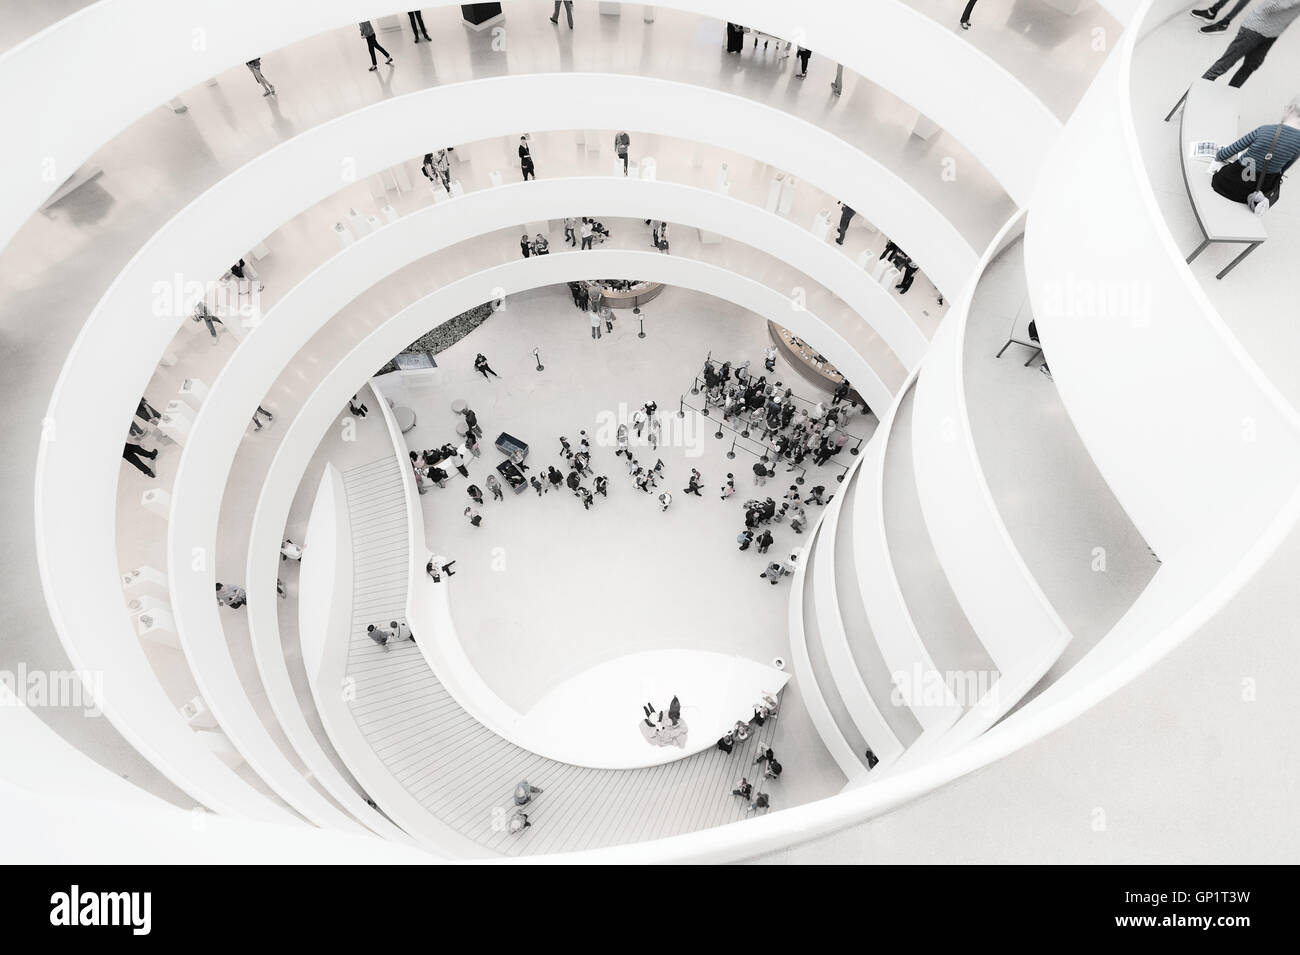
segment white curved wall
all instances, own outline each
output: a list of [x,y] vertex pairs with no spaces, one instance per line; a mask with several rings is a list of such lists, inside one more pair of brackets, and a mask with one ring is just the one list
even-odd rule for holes
[[[37,547],[43,582],[59,634],[75,661],[82,652],[75,645],[95,639],[87,659],[99,660],[103,673],[133,667],[133,675],[119,686],[154,680],[125,617],[104,619],[103,611],[121,604],[116,573],[106,573],[116,560],[114,518],[119,437],[115,423],[127,421],[183,315],[169,315],[141,323],[138,318],[154,311],[153,283],[158,275],[213,276],[294,213],[333,191],[338,183],[337,155],[351,155],[358,177],[389,166],[395,157],[418,154],[427,135],[415,117],[448,116],[443,128],[449,141],[472,141],[527,124],[538,129],[540,116],[516,95],[525,87],[548,89],[558,128],[570,128],[589,113],[572,76],[553,75],[525,80],[496,80],[431,90],[382,103],[316,129],[259,158],[192,203],[138,253],[103,298],[79,336],[57,383],[48,418],[60,440],[43,442],[37,466]],[[615,125],[634,101],[648,124],[676,129],[672,115],[694,115],[689,105],[700,102],[701,92],[676,84],[609,76],[607,86],[622,89],[629,100],[607,99],[598,114]],[[862,155],[829,142],[830,152],[812,153],[809,160],[834,178],[854,179],[847,198],[865,209],[873,204],[856,199],[863,180],[846,175]],[[176,718],[159,694],[135,720],[138,727],[166,726]],[[770,135],[782,114],[761,107],[749,127]],[[95,368],[115,367],[116,400],[105,394]],[[839,367],[858,369],[854,379],[869,384],[873,373],[846,354]],[[81,565],[104,568],[73,579],[54,569]],[[191,792],[205,803],[230,802],[204,789]],[[176,738],[178,752],[162,762],[193,762],[178,755],[183,742]],[[97,656],[108,647],[123,647],[121,655]],[[892,194],[888,200],[903,214],[904,200]],[[795,160],[800,150],[789,144],[783,157]],[[720,97],[737,110],[745,105],[735,97]],[[104,709],[116,723],[120,711],[110,703]],[[792,143],[790,135],[777,135],[773,142]],[[926,218],[915,209],[911,219]]]
[[1024,251],[1029,292],[1042,341],[1061,397],[1085,446],[1134,523],[1165,564],[1196,552],[1223,568],[1231,564],[1259,535],[1300,483],[1300,421],[1226,328],[1174,244],[1152,194],[1133,130],[1128,82],[1132,43],[1111,57],[1084,98],[1048,164],[1028,220]]
[[[310,4],[269,4],[246,0],[193,0],[183,5],[161,0],[101,0],[39,33],[0,56],[0,88],[23,90],[34,77],[56,72],[61,81],[44,85],[41,96],[17,97],[9,103],[7,149],[0,156],[0,236],[6,242],[47,196],[101,145],[148,110],[225,69],[327,29],[350,27],[376,13],[364,0],[317,0]],[[1028,199],[1047,148],[1059,132],[1060,124],[1042,103],[1003,68],[939,24],[895,0],[876,0],[869,4],[789,4],[781,0],[670,0],[662,4],[796,38],[894,93],[953,134],[993,173],[1020,205]],[[542,92],[529,92],[527,100],[538,107],[546,104]]]

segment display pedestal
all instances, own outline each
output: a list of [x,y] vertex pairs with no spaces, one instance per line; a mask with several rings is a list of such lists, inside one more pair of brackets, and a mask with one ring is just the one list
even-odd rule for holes
[[355,237],[342,222],[336,222],[331,231],[334,233],[341,249],[345,249],[355,242]]
[[136,619],[137,633],[140,639],[179,650],[181,647],[172,614],[166,610],[157,610],[140,614]]
[[476,31],[481,31],[504,19],[501,4],[496,2],[487,2],[483,3],[460,4],[464,25]]
[[825,241],[829,232],[830,224],[830,212],[827,210],[822,210],[815,216],[810,228],[813,235],[820,241]]
[[148,565],[143,565],[122,575],[123,596],[128,599],[146,596],[151,596],[161,599],[166,599],[169,593],[168,582],[166,574]]
[[912,129],[912,135],[916,136],[924,140],[928,140],[932,138],[940,131],[940,127],[933,121],[923,115],[918,115]]
[[191,410],[197,411],[208,394],[208,388],[202,380],[195,378],[186,378],[178,391],[179,399],[189,406]]

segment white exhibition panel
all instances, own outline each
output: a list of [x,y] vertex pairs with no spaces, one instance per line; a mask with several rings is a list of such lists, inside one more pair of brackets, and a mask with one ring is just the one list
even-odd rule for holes
[[[964,378],[965,330],[977,278],[939,327],[917,378],[912,425],[913,465],[924,521],[939,561],[966,618],[1002,675],[1028,668],[1041,676],[1061,654],[1073,635],[1051,605],[1021,557],[999,513],[984,476],[970,422]],[[1004,236],[1017,229],[1019,216],[1008,222],[981,262],[982,273]],[[1000,698],[997,708],[1005,713],[1017,700]],[[1003,697],[1007,685],[1000,679],[991,692]]]
[[[250,606],[275,601],[274,586],[279,564],[278,548],[302,474],[339,410],[369,373],[430,328],[498,294],[507,295],[572,279],[575,261],[589,273],[594,262],[600,275],[630,274],[723,297],[770,320],[780,320],[801,337],[814,337],[820,321],[809,312],[789,313],[789,300],[771,288],[718,267],[654,251],[594,250],[512,260],[448,284],[397,313],[359,342],[318,384],[284,434],[258,500],[249,547],[247,586]],[[262,322],[245,340],[214,383],[194,428],[202,435],[203,467],[182,460],[187,508],[172,517],[192,524],[205,540],[214,539],[226,475],[255,403],[284,368],[284,354],[296,350],[302,330],[282,312],[279,319]],[[411,571],[420,581],[408,594],[408,622],[427,624],[436,638],[418,642],[421,651],[457,702],[496,733],[527,749],[538,742],[520,735],[519,717],[483,684],[457,642],[445,588],[435,588],[425,575],[422,526],[412,548]],[[368,268],[386,269],[404,238],[399,228],[404,218],[339,253],[350,256],[347,267],[322,267],[312,276],[326,301],[344,301],[343,290]],[[208,613],[212,574],[190,574],[174,583],[174,604],[188,608],[177,617],[207,628],[202,639],[221,641],[219,617]],[[278,622],[273,614],[250,615],[250,630],[260,669],[278,667],[268,658],[279,650]],[[821,329],[822,352],[852,375],[857,359],[850,346]],[[284,708],[298,705],[291,692],[268,685]],[[351,746],[335,739],[335,745],[350,767],[355,756]],[[418,501],[408,505],[408,527],[419,513]],[[354,744],[370,749],[358,734]],[[183,476],[178,472],[176,501]]]
[[[1228,330],[1176,248],[1151,190],[1133,127],[1128,79],[1132,56],[1131,41],[1107,61],[1072,118],[1035,195],[1025,235],[1025,267],[1037,325],[1058,391],[1084,444],[1129,517],[1166,566],[1186,554],[1200,554],[1226,569],[1256,540],[1300,483],[1300,420]],[[1238,271],[1231,280],[1250,281]]]
[[[801,700],[825,747],[850,783],[866,773],[865,767],[840,730],[819,687],[809,654],[804,617],[804,607],[807,561],[799,561],[791,581],[789,605],[789,622],[791,663]],[[824,518],[824,513],[811,530],[809,548],[814,547]]]
[[[310,4],[269,4],[255,0],[194,0],[183,5],[164,0],[101,0],[56,23],[0,56],[0,84],[23,90],[33,76],[57,74],[61,82],[47,85],[40,97],[20,97],[7,104],[7,148],[0,156],[0,180],[7,184],[0,201],[0,244],[5,244],[42,202],[101,146],[149,110],[225,70],[325,30],[351,26],[375,14],[367,0],[315,0]],[[791,5],[785,0],[667,0],[662,5],[791,37],[885,88],[955,136],[1000,181],[1018,205],[1027,202],[1047,150],[1060,132],[1060,124],[1044,104],[1000,65],[942,25],[896,0],[856,4],[831,2]],[[522,105],[545,106],[548,96],[540,89],[527,89]],[[905,238],[899,243],[910,250],[921,246]],[[585,80],[586,90],[599,89],[598,81]],[[922,263],[943,289],[931,264]],[[449,5],[446,0],[435,0],[427,6]],[[643,128],[630,121],[619,128]]]
[[885,521],[884,482],[884,462],[886,449],[901,398],[915,382],[915,371],[882,419],[873,438],[864,448],[854,487],[845,490],[856,495],[852,539],[862,598],[874,638],[891,675],[891,681],[897,687],[897,674],[919,677],[919,686],[944,688],[939,699],[931,700],[929,694],[910,694],[909,707],[923,729],[921,736],[911,744],[914,749],[948,730],[961,716],[961,708],[953,697],[920,636],[904,597],[890,553]]
[[[818,534],[817,560],[813,569],[812,591],[818,631],[828,667],[843,703],[858,730],[883,765],[892,762],[902,753],[904,747],[881,713],[867,688],[849,645],[837,595],[834,544],[839,525],[841,505],[860,467],[860,458],[854,464],[842,488],[825,510]],[[874,439],[867,444],[877,443]]]
[[[52,568],[77,566],[116,567],[115,524],[118,441],[115,422],[127,420],[184,315],[143,322],[138,317],[153,312],[153,284],[159,275],[212,276],[284,221],[336,189],[339,171],[330,156],[352,154],[358,177],[392,165],[393,157],[415,155],[423,146],[422,123],[413,117],[450,114],[466,121],[450,138],[467,142],[528,121],[516,92],[557,82],[550,102],[568,101],[575,118],[585,105],[565,93],[576,78],[553,75],[526,80],[482,81],[463,88],[484,97],[476,109],[450,87],[397,98],[325,125],[261,156],[191,203],[139,251],[107,292],[76,341],[58,381],[48,415],[63,440],[42,443],[37,464],[37,547],[46,597],[62,640],[75,661],[81,654],[70,645],[95,637],[95,647],[85,651],[109,674],[133,666],[135,678],[108,681],[111,685],[135,686],[151,672],[124,611],[115,617],[120,591],[117,573],[64,575]],[[676,99],[676,115],[693,115],[686,105],[701,93],[679,85],[610,76],[630,89],[643,86],[644,96],[634,98],[649,114],[668,104],[653,97],[656,90]],[[147,694],[133,697],[130,708],[147,707],[136,724],[151,733],[168,725],[166,697]],[[818,155],[861,189],[861,177],[848,177],[846,170],[861,169],[861,153],[856,157]],[[105,395],[98,377],[83,368],[117,368],[115,395]],[[764,108],[757,124],[770,136],[780,112]],[[848,362],[860,372],[854,379],[868,383],[872,376],[860,363]],[[104,709],[116,723],[126,715],[110,702]],[[210,805],[229,803],[215,792],[204,797],[195,796]],[[609,104],[610,122],[624,115]],[[127,649],[114,656],[106,648],[119,645]],[[780,133],[773,142],[790,142],[791,136]],[[89,555],[86,540],[102,553]],[[193,755],[181,763],[207,761]],[[135,744],[140,737],[122,729]],[[800,334],[819,337],[807,327]],[[795,327],[788,314],[782,323]],[[364,116],[365,129],[354,125]]]

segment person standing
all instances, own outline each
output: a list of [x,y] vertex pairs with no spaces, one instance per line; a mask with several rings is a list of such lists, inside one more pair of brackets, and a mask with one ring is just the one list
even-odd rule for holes
[[148,458],[152,461],[157,459],[158,449],[150,451],[137,443],[127,442],[124,446],[123,458],[151,479],[156,477],[154,470],[144,463],[141,458]]
[[504,501],[503,491],[500,483],[495,475],[489,474],[486,480],[487,486],[495,501]]
[[856,213],[847,203],[841,202],[841,214],[836,242],[838,244],[843,245],[847,229]]
[[801,72],[797,74],[797,78],[806,78],[810,58],[812,50],[799,46],[796,54],[801,66]]
[[602,320],[599,311],[592,311],[587,314],[589,314],[591,330],[591,336],[593,340],[600,339],[602,334]]
[[533,242],[533,247],[532,251],[534,256],[549,255],[549,243],[545,236],[538,232]]
[[[909,290],[913,283],[914,277],[919,267],[910,257],[906,257],[899,263],[903,271],[903,277],[899,284],[894,287],[899,290],[901,294],[905,294]],[[1299,4],[1300,0],[1295,0]]]
[[729,472],[726,476],[726,482],[721,489],[720,499],[725,500],[731,497],[736,493],[736,489],[733,474]]
[[390,631],[382,629],[373,624],[367,626],[367,635],[379,646],[387,652],[390,648],[387,644],[393,635]]
[[558,26],[558,19],[562,2],[566,12],[568,24],[571,30],[574,26],[573,21],[572,0],[555,0],[553,14],[549,21]]
[[696,469],[692,468],[688,482],[688,486],[684,489],[684,493],[693,494],[698,497],[701,496],[701,473]]
[[466,408],[463,415],[467,428],[467,432],[471,432],[476,435],[482,436],[483,432],[482,428],[478,423],[477,415],[472,409]]
[[629,161],[630,135],[625,131],[620,131],[616,136],[614,142],[616,153],[623,163],[624,176],[628,175]]
[[1240,60],[1242,64],[1229,82],[1229,86],[1240,88],[1263,63],[1269,51],[1278,38],[1300,14],[1300,0],[1259,0],[1245,17],[1237,33],[1222,56],[1201,77],[1213,81]]
[[744,27],[737,23],[727,22],[726,27],[726,52],[729,54],[743,52],[743,47]]
[[672,503],[672,498],[670,492],[664,491],[657,497],[661,508],[661,513],[666,511]]
[[424,23],[421,10],[408,11],[408,17],[414,36],[414,43],[419,44],[421,33],[425,41],[431,42]]
[[608,487],[608,480],[606,476],[602,475],[595,477],[595,492],[606,498],[608,497],[607,489]]
[[466,516],[470,524],[476,528],[481,526],[482,522],[482,517],[478,510],[472,506],[464,508],[464,516]]
[[540,794],[545,791],[541,788],[530,785],[526,780],[521,780],[514,789],[513,798],[516,805],[521,806],[525,805],[532,800],[533,795]]
[[766,553],[773,542],[773,538],[769,529],[764,529],[756,540],[758,553]]
[[522,234],[520,241],[520,246],[523,259],[524,258],[528,258],[532,253],[532,243],[530,237],[526,234]]
[[769,475],[765,465],[761,460],[754,464],[752,469],[755,477],[755,486],[765,486]]
[[482,353],[478,353],[474,361],[474,367],[486,380],[490,374],[495,377],[501,377],[490,366],[488,361]]
[[960,19],[960,25],[963,30],[969,30],[971,24],[970,19],[976,4],[977,0],[967,0]]
[[246,591],[238,585],[227,585],[217,582],[215,592],[218,606],[227,606],[231,609],[238,609],[244,606],[247,601]]
[[1191,10],[1190,15],[1195,18],[1207,21],[1208,25],[1199,28],[1200,33],[1210,35],[1225,31],[1232,20],[1251,0],[1238,0],[1225,18],[1216,23],[1213,22],[1219,11],[1227,4],[1229,0],[1218,0],[1208,8]]
[[531,178],[535,180],[535,169],[529,146],[528,141],[526,136],[521,136],[518,152],[524,182]]
[[[566,217],[564,220],[564,235],[566,243],[572,247],[576,247],[578,243],[576,234],[577,224],[577,219],[574,217]],[[575,293],[575,305],[578,304],[577,296]]]
[[386,65],[393,65],[393,57],[378,43],[373,26],[370,21],[359,21],[360,34],[366,40],[368,52],[373,64],[368,70],[372,72],[377,70],[377,64],[376,51],[383,54],[386,59]]
[[833,93],[837,97],[841,95],[843,90],[843,64],[837,62],[835,78],[830,85]]
[[592,248],[594,236],[590,218],[584,217],[580,228],[581,246],[581,250],[587,250]]
[[263,97],[274,95],[276,91],[273,85],[268,82],[262,73],[261,68],[261,58],[257,57],[246,62],[246,66],[250,71],[255,79],[264,89]]

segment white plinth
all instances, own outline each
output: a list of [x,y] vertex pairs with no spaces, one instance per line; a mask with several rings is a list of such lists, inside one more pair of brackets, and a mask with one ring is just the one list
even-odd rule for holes
[[653,23],[655,20],[655,6],[647,4],[643,6],[643,22],[648,23]]
[[336,222],[332,229],[338,241],[340,248],[345,249],[355,242],[355,238],[351,232],[340,222]]
[[366,222],[368,229],[372,232],[377,231],[383,224],[379,217],[375,214],[366,215]]
[[599,1],[599,13],[603,16],[608,16],[617,17],[621,16],[621,4],[612,2],[606,2],[606,0]]
[[912,129],[912,135],[916,136],[925,140],[929,140],[940,131],[940,127],[933,121],[923,115],[918,115]]
[[170,611],[160,609],[138,615],[136,619],[137,634],[142,641],[147,641],[177,649],[181,648],[174,621]]
[[792,176],[788,176],[785,180],[782,185],[778,212],[782,215],[788,215],[792,209],[795,197],[795,188],[797,184],[797,180]]
[[271,255],[271,250],[264,243],[258,242],[250,251],[249,256],[255,260],[260,261]]
[[715,245],[721,243],[721,238],[718,234],[699,229],[699,241],[705,245]]
[[208,387],[201,379],[193,378],[186,378],[178,391],[179,399],[195,411],[200,408],[208,393]]
[[144,508],[152,513],[165,519],[169,518],[170,498],[170,493],[164,490],[156,488],[151,488],[142,494],[141,503]]
[[828,210],[821,210],[814,218],[809,230],[820,241],[825,241],[829,232],[830,224],[830,214]]
[[408,192],[412,190],[412,182],[405,164],[400,164],[392,168],[391,173],[396,184],[398,191],[403,192]]
[[366,178],[368,183],[370,196],[377,201],[383,201],[386,197],[386,188],[380,173]]
[[765,204],[765,208],[768,212],[775,213],[778,211],[784,179],[784,174],[777,174],[773,178],[769,185],[769,189]]
[[122,575],[122,584],[124,596],[129,599],[145,595],[149,595],[161,598],[166,598],[168,594],[168,580],[166,574],[159,570],[147,565],[143,565],[127,572]]
[[127,603],[128,612],[133,616],[137,617],[143,614],[152,614],[159,610],[170,615],[171,611],[170,606],[166,599],[150,595],[142,595],[131,599]]
[[641,179],[654,182],[657,178],[657,168],[655,159],[652,157],[645,157],[640,162],[639,174]]
[[219,726],[215,718],[201,696],[196,696],[178,708],[180,713],[190,727],[197,730],[208,730],[215,729]]
[[356,209],[350,209],[348,215],[348,223],[349,227],[355,236],[359,238],[366,236],[370,231],[365,218]]
[[164,352],[160,359],[159,364],[165,367],[174,367],[179,361],[179,356],[173,351],[167,350],[169,351]]
[[193,425],[193,418],[185,415],[165,413],[158,423],[159,430],[172,440],[180,444],[184,443]]
[[459,179],[453,178],[450,181],[450,196],[462,196],[464,193],[464,188]]
[[859,268],[869,272],[873,271],[875,259],[875,253],[869,249],[865,249],[858,254],[855,261]]
[[387,224],[391,224],[397,221],[399,217],[398,212],[389,204],[382,207],[381,211]]
[[500,187],[503,183],[503,178],[501,172],[497,170],[494,170],[489,173],[489,178],[491,186],[496,187]]
[[585,130],[584,135],[585,148],[587,152],[599,152],[601,148],[600,132],[595,130]]

